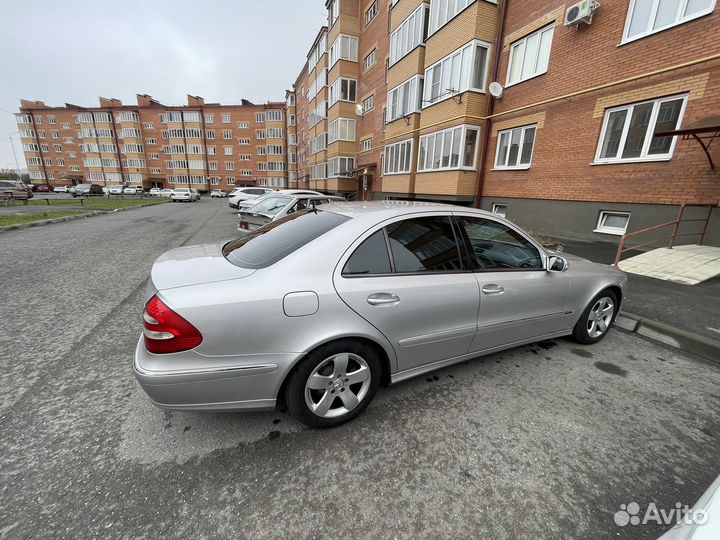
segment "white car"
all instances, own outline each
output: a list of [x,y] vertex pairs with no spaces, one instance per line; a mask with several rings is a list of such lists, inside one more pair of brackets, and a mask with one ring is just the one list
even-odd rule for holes
[[210,194],[211,199],[212,198],[223,198],[228,196],[227,192],[226,192],[222,190],[212,190]]
[[163,189],[162,189],[158,192],[158,196],[165,197],[171,197],[174,192],[174,190],[169,188],[165,188]]
[[143,188],[139,186],[129,186],[124,188],[123,193],[123,194],[130,195],[142,194],[143,192]]
[[243,211],[253,206],[262,200],[269,196],[278,194],[295,195],[324,195],[321,193],[316,191],[308,190],[288,189],[283,190],[272,191],[258,198],[241,201],[238,205],[238,210]]
[[54,188],[54,192],[57,193],[67,193],[70,191],[69,190],[68,186],[55,186]]
[[237,189],[232,193],[230,194],[229,203],[229,207],[237,209],[239,204],[242,201],[255,199],[268,193],[272,193],[272,189],[266,188],[246,187],[244,188]]
[[195,189],[183,188],[176,188],[171,196],[171,200],[174,202],[181,201],[191,202],[200,200],[199,192]]
[[149,190],[149,195],[152,196],[158,196],[160,193],[160,188],[154,187]]
[[122,194],[123,190],[122,186],[110,186],[108,189],[108,193],[111,195],[120,195]]

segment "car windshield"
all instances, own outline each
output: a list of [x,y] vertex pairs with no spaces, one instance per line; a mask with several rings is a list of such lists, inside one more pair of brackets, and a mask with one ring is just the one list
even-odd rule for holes
[[248,212],[270,216],[275,216],[283,208],[292,201],[292,197],[280,196],[269,196],[248,209]]
[[243,268],[256,269],[265,268],[275,263],[309,242],[316,239],[341,224],[349,220],[349,217],[329,212],[313,210],[307,211],[298,212],[255,230],[236,240],[230,242],[223,247],[223,254],[229,262]]

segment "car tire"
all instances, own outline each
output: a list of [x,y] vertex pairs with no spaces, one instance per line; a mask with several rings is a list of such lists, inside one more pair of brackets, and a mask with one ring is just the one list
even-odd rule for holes
[[598,342],[605,337],[613,324],[617,315],[618,301],[616,294],[609,290],[604,290],[594,297],[587,306],[573,329],[572,338],[577,342],[583,344],[593,344]]
[[319,347],[307,355],[293,370],[285,390],[285,400],[290,413],[301,422],[311,427],[325,428],[338,426],[358,416],[372,400],[379,385],[382,373],[381,361],[377,353],[371,346],[355,340],[340,340]]

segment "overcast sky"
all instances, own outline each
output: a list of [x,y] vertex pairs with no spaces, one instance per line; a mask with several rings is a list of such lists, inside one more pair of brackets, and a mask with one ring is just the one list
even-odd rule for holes
[[[208,102],[237,103],[243,98],[256,102],[284,99],[284,91],[291,86],[304,63],[306,54],[319,28],[327,22],[324,0],[121,0],[113,3],[72,0],[1,0],[0,17],[3,21],[0,45],[0,168],[16,168],[8,136],[18,130],[13,113],[17,112],[20,98],[44,101],[47,106],[60,106],[69,103],[85,106],[98,106],[98,96],[121,99],[125,104],[135,104],[135,94],[148,94],[165,104],[184,104],[187,94],[203,96]],[[15,148],[21,169],[25,164],[19,138],[14,135]]]

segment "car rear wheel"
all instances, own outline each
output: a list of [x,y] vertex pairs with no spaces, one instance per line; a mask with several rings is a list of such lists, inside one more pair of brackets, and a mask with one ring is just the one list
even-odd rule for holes
[[381,364],[377,353],[368,345],[352,340],[342,340],[322,346],[312,352],[296,367],[286,388],[285,398],[289,411],[302,422],[312,427],[333,427],[344,423],[359,415],[371,401],[379,385],[381,376]]
[[575,341],[584,344],[591,344],[596,343],[604,337],[614,322],[617,312],[618,301],[616,295],[611,291],[607,290],[601,292],[592,299],[580,317],[574,328],[572,336]]

